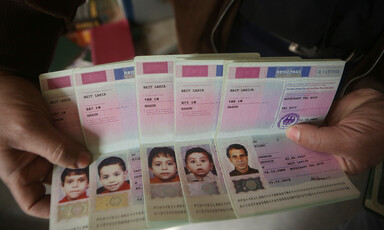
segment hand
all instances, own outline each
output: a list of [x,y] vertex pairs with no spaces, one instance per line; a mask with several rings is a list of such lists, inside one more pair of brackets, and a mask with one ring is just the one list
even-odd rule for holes
[[88,151],[81,145],[69,139],[55,129],[50,122],[50,113],[41,95],[36,87],[26,80],[4,72],[0,72],[0,178],[8,187],[19,205],[27,214],[38,217],[49,218],[49,209],[50,197],[45,194],[45,188],[43,183],[50,181],[50,174],[52,170],[52,164],[56,164],[68,168],[82,168],[87,166],[91,162],[91,157]]
[[293,126],[287,129],[286,134],[288,138],[303,146],[316,151],[334,154],[341,167],[346,173],[351,175],[359,173],[375,165],[384,159],[384,94],[372,89],[362,89],[351,92],[333,104],[324,124],[321,128],[307,124],[301,124]]

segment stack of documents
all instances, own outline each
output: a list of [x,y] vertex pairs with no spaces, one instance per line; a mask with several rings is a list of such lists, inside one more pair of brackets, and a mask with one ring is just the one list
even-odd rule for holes
[[152,56],[136,57],[133,61],[129,61],[42,74],[40,78],[42,93],[50,108],[55,126],[64,133],[87,147],[93,155],[93,163],[85,169],[67,169],[56,166],[53,172],[50,229],[130,229],[170,227],[188,222],[197,222],[236,218],[356,198],[359,192],[340,168],[332,155],[313,151],[300,146],[286,138],[285,131],[289,126],[299,123],[321,124],[326,116],[337,90],[344,67],[344,62],[339,60],[305,60],[298,58],[262,58],[256,53],[242,54],[223,54]]
[[383,162],[382,162],[378,164],[378,165],[371,169],[371,171],[369,181],[365,195],[365,199],[364,204],[366,208],[382,216],[384,216],[384,177]]

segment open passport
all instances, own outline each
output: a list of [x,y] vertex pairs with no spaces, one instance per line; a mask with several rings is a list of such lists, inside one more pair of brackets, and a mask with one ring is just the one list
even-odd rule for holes
[[300,146],[286,138],[285,131],[289,126],[299,123],[321,125],[327,114],[336,92],[346,63],[340,60],[304,60],[296,57],[262,58],[256,53],[235,54],[201,54],[158,56],[140,56],[131,61],[47,73],[40,76],[42,94],[50,108],[55,127],[73,139],[85,145],[93,155],[93,163],[85,169],[68,169],[54,166],[51,197],[50,229],[129,229],[164,228],[186,223],[238,218],[266,213],[351,199],[359,196],[359,192],[340,168],[332,155],[313,151]]

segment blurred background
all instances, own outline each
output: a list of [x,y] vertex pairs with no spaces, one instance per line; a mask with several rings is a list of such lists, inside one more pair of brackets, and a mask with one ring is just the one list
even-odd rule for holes
[[136,56],[143,55],[154,55],[177,54],[177,42],[174,17],[172,8],[167,0],[90,0],[79,8],[72,24],[68,25],[67,33],[59,40],[55,55],[50,71],[56,71],[64,69],[101,64],[132,59]]
[[[73,23],[68,26],[68,31],[60,39],[50,71],[53,71],[133,59],[137,55],[155,55],[178,54],[178,47],[174,19],[171,5],[165,0],[88,0],[87,4],[80,7]],[[362,192],[358,199],[314,207],[307,207],[299,209],[234,220],[191,224],[175,227],[171,229],[197,229],[267,229],[293,229],[298,230],[335,229],[351,220],[357,220],[359,215],[366,215],[363,206],[364,195],[369,173],[367,172],[351,178],[356,187]],[[4,184],[0,180],[0,229],[31,230],[49,229],[49,220],[39,219],[25,215],[20,209]]]

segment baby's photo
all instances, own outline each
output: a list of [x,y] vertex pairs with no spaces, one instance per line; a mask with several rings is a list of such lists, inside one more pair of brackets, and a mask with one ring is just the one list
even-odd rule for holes
[[195,147],[187,150],[185,154],[185,162],[186,174],[188,182],[200,182],[202,181],[207,182],[216,181],[216,172],[212,157],[212,156],[208,151],[203,148],[199,147]]
[[65,195],[65,197],[60,200],[59,203],[63,203],[67,202],[72,201],[88,198],[87,194],[87,190],[89,186],[89,169],[87,166],[86,168],[80,169],[73,169],[65,168],[62,173],[61,176],[61,186],[62,190]]
[[150,183],[153,184],[160,183],[179,182],[179,177],[177,173],[177,167],[175,159],[175,154],[174,150],[168,147],[155,147],[150,151],[148,159],[148,165],[150,170],[153,175],[150,179]]
[[97,189],[97,194],[102,194],[123,191],[130,189],[130,184],[128,178],[128,173],[126,165],[123,159],[113,156],[114,157],[109,157],[101,161],[98,166],[98,170],[99,180],[102,186]]

